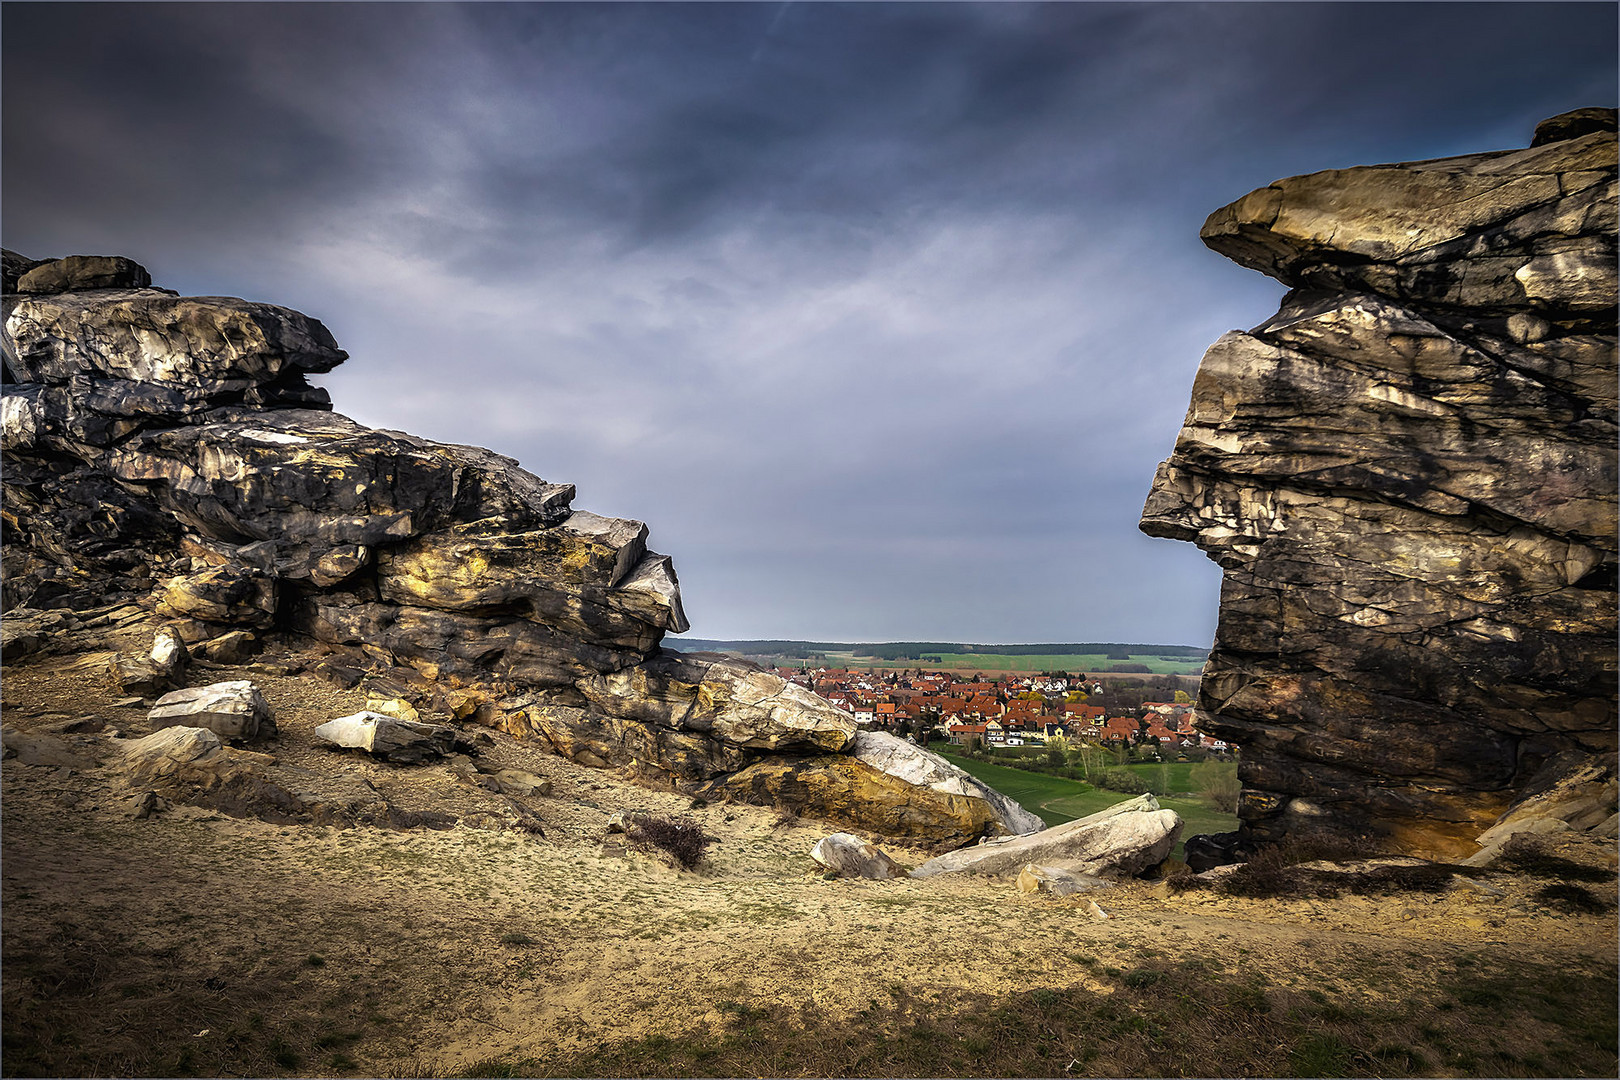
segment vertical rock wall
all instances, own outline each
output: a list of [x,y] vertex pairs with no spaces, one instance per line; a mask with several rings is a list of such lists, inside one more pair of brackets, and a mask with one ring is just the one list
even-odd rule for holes
[[1205,354],[1173,456],[1161,465],[1140,524],[1148,534],[1196,542],[1224,571],[1218,632],[1199,695],[1206,729],[1243,747],[1241,820],[1248,840],[1265,842],[1310,829],[1380,836],[1409,851],[1450,856],[1478,850],[1471,840],[1514,802],[1554,757],[1611,760],[1616,747],[1616,112],[1587,108],[1542,123],[1530,149],[1324,172],[1279,181],[1213,213],[1201,233],[1210,248],[1292,287],[1277,314],[1251,331],[1227,333]]

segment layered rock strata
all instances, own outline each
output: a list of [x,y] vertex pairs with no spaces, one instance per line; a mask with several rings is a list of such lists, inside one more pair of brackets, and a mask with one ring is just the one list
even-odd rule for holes
[[1197,543],[1224,569],[1219,626],[1200,692],[1203,728],[1243,747],[1241,817],[1245,841],[1269,841],[1310,829],[1379,836],[1410,852],[1455,856],[1479,850],[1472,840],[1512,805],[1557,754],[1583,754],[1612,775],[1616,738],[1616,142],[1614,110],[1581,110],[1543,123],[1531,148],[1324,172],[1279,181],[1211,214],[1201,233],[1209,247],[1290,287],[1277,314],[1251,331],[1225,334],[1205,355],[1173,456],[1160,467],[1141,519],[1144,532]]
[[518,735],[544,738],[563,755],[697,793],[766,801],[864,829],[949,844],[1040,826],[1020,809],[915,747],[861,756],[853,720],[824,700],[742,662],[663,651],[662,637],[688,629],[672,560],[648,548],[646,525],[574,510],[572,485],[545,481],[495,452],[365,427],[332,411],[327,394],[307,381],[348,358],[320,322],[288,309],[226,297],[185,298],[152,286],[148,272],[126,258],[87,256],[40,262],[5,252],[3,590],[8,652],[51,649],[51,626],[81,628],[136,607],[209,655],[209,641],[247,634],[317,643],[334,654],[328,668],[381,679],[385,697],[409,686],[423,704]]

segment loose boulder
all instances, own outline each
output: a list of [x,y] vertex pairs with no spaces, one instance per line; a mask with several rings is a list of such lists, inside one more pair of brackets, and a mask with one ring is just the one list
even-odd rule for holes
[[181,678],[190,658],[186,645],[178,630],[171,626],[160,626],[154,634],[154,641],[149,657],[153,664],[172,678]]
[[275,735],[275,724],[269,707],[257,687],[247,680],[235,680],[174,691],[159,698],[147,719],[155,728],[182,727],[206,729],[229,741]]
[[996,876],[1016,874],[1031,863],[1085,875],[1131,876],[1158,864],[1169,854],[1181,832],[1182,820],[1174,811],[1161,809],[1152,795],[1143,795],[1081,819],[1028,835],[989,840],[929,860],[911,871],[912,878],[926,878],[948,873],[965,872]]
[[906,877],[906,872],[886,852],[859,837],[849,833],[837,833],[823,838],[813,846],[810,855],[816,862],[843,877],[856,877],[875,880],[890,880]]
[[339,747],[362,750],[396,763],[412,764],[451,753],[455,748],[458,731],[452,727],[403,720],[377,712],[363,711],[323,723],[314,729],[316,737]]

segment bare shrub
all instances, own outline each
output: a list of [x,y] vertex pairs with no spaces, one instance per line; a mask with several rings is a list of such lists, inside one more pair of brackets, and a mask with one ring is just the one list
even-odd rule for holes
[[635,820],[627,833],[628,839],[641,850],[659,850],[671,857],[680,868],[689,870],[695,868],[703,859],[707,848],[716,841],[715,837],[706,834],[697,823],[689,821],[649,816]]
[[1237,765],[1233,762],[1208,762],[1194,766],[1190,773],[1197,790],[1215,809],[1223,813],[1235,813],[1241,792],[1241,783],[1237,775]]

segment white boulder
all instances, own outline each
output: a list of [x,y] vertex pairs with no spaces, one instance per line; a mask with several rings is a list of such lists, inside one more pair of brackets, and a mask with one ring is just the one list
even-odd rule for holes
[[413,763],[450,753],[454,748],[456,728],[403,720],[376,712],[362,712],[334,719],[315,727],[315,737],[340,747],[363,750],[395,762]]
[[1163,861],[1178,840],[1183,822],[1174,811],[1160,809],[1152,795],[1143,795],[1084,818],[1028,835],[990,840],[931,859],[910,872],[915,879],[962,871],[988,875],[1013,875],[1029,864],[1051,866],[1077,874],[1131,876]]
[[174,691],[159,698],[147,717],[154,728],[185,727],[206,729],[226,739],[251,739],[262,734],[274,734],[275,726],[268,706],[259,690],[248,680],[236,680]]

